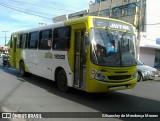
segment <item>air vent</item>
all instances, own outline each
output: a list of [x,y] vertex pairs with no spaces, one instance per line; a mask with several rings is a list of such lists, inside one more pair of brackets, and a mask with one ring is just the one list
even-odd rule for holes
[[127,73],[127,71],[117,71],[114,73]]
[[108,76],[108,79],[111,80],[121,80],[128,79],[132,76],[130,75],[123,75],[119,76]]

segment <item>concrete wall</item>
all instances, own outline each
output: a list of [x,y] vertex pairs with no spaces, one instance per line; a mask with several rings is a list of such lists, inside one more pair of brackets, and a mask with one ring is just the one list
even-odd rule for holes
[[154,67],[155,57],[155,49],[151,48],[149,48],[141,47],[140,50],[140,55],[139,60],[146,64],[147,65]]
[[119,19],[127,22],[128,22],[134,25],[135,19],[135,15],[129,15],[131,16],[126,16]]
[[110,8],[111,2],[111,0],[106,0],[108,1],[103,1],[101,4],[100,10],[102,10]]
[[99,3],[95,3],[97,4],[93,4],[89,6],[89,13],[93,13],[99,11]]
[[[94,12],[96,16],[97,15],[98,11],[105,10],[107,9],[116,7],[131,3],[136,2],[138,1],[136,0],[112,0],[112,2],[111,4],[111,0],[107,0],[105,1],[104,1],[100,3],[96,3],[89,6],[89,13],[93,14]],[[123,17],[124,13],[124,9],[122,12],[122,16],[118,17],[115,18],[118,19],[119,19],[130,23],[136,26],[137,26],[138,22],[137,17],[138,19],[138,15],[137,14],[124,16]],[[137,7],[135,11],[139,10],[138,9],[138,7]],[[106,15],[106,17],[109,17],[109,15]]]
[[112,4],[111,7],[115,7],[123,5],[123,0],[112,0]]

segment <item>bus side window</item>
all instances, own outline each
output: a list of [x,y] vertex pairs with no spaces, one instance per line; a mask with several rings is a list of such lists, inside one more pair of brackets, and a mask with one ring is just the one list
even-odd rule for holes
[[22,38],[22,43],[21,47],[24,49],[27,48],[27,34],[23,34],[21,38]]
[[53,44],[53,48],[59,50],[69,50],[70,46],[71,31],[71,27],[67,26],[68,27],[55,28],[53,34],[53,40],[54,40]]
[[23,35],[18,35],[17,48],[26,48],[26,34],[21,34]]
[[38,32],[33,32],[29,33],[28,46],[28,48],[33,49],[37,49],[38,41]]
[[39,37],[39,49],[44,49],[48,50],[51,49],[52,43],[52,29],[48,29],[50,30],[44,30],[40,32]]

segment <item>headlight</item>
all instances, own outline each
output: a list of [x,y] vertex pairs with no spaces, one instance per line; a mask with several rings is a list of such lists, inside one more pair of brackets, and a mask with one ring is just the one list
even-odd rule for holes
[[90,71],[91,77],[97,80],[104,81],[108,81],[107,75],[106,77],[101,71],[98,71],[94,69],[90,69]]
[[149,71],[148,73],[148,70],[143,70],[142,73],[144,76],[148,75]]
[[147,74],[150,75],[152,75],[152,72],[148,70],[147,69]]

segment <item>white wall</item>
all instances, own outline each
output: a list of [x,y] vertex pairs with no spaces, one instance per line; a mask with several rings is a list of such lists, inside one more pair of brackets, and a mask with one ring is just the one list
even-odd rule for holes
[[[145,4],[147,5],[146,8],[146,14],[147,12],[146,20],[147,24],[146,22],[147,26],[146,27],[147,33],[147,40],[156,40],[156,38],[160,38],[160,24],[158,24],[156,23],[160,23],[160,7],[159,0],[146,0],[147,3]],[[158,25],[150,25],[152,24],[156,24]]]

